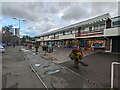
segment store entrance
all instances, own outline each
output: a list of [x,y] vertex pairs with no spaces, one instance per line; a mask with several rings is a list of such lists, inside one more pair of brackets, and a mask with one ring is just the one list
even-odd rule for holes
[[112,40],[112,52],[115,52],[120,53],[120,46],[119,48],[120,42],[120,37],[113,37]]

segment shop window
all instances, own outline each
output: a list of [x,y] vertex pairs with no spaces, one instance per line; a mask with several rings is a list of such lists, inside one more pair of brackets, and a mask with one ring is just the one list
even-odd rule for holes
[[92,27],[89,27],[89,32],[92,32]]
[[80,30],[81,34],[82,33],[86,31],[83,29]]
[[101,29],[99,24],[98,29],[99,31]]
[[78,33],[80,33],[81,27],[78,28]]
[[96,25],[95,27],[94,25],[94,30],[98,30],[98,25]]
[[62,31],[61,33],[60,31],[59,35],[63,35]]
[[80,33],[81,33],[85,32],[85,28],[82,27],[80,31]]
[[108,18],[106,21],[106,28],[111,28],[111,20]]
[[55,36],[59,36],[59,33],[56,33]]
[[65,35],[65,31],[63,31],[63,35]]
[[71,31],[65,31],[65,35],[67,35],[71,34]]
[[120,21],[114,21],[113,24],[113,26],[120,26]]
[[72,33],[75,34],[75,30],[73,30]]
[[75,30],[75,33],[78,33],[78,30]]
[[105,24],[101,24],[103,25],[100,25],[100,29],[105,29]]

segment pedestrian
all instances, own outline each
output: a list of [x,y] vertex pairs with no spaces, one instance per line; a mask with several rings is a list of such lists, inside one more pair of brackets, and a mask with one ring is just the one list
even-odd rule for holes
[[74,67],[77,68],[78,68],[79,61],[80,63],[83,56],[83,53],[79,45],[72,50],[71,51],[69,56],[74,62]]
[[13,44],[14,49],[15,48],[15,44]]
[[43,48],[44,46],[44,57],[46,54],[47,51],[48,53],[48,45],[44,45]]
[[39,46],[38,44],[35,45],[36,53],[37,54]]
[[30,43],[29,48],[32,49],[32,44],[31,45]]

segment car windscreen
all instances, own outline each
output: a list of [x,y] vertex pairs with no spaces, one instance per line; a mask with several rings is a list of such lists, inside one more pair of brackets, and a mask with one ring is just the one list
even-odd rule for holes
[[0,47],[0,48],[4,48],[1,44]]

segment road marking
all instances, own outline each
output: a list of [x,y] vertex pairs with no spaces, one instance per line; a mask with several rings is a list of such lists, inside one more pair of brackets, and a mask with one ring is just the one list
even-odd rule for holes
[[40,76],[33,67],[29,61],[23,53],[22,51],[22,53],[25,59],[28,63],[33,72],[35,73],[37,77],[46,89],[48,90],[48,88]]

